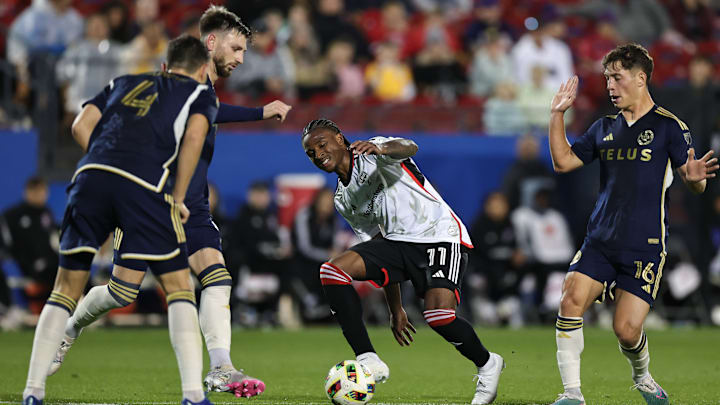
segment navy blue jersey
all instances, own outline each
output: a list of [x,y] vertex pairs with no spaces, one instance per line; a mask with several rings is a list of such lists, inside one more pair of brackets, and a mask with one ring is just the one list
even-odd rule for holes
[[87,169],[102,169],[121,175],[155,192],[160,192],[172,183],[179,148],[189,117],[198,113],[204,115],[212,127],[218,108],[218,100],[212,87],[182,75],[157,72],[137,75],[127,75],[116,78],[96,97],[86,102],[96,106],[102,111],[102,116],[92,133],[87,153],[80,161],[75,175]]
[[[210,121],[210,129],[206,137],[202,152],[192,179],[188,188],[185,201],[186,206],[195,211],[201,210],[209,212],[209,206],[208,199],[209,193],[207,179],[208,170],[214,153],[214,148],[217,131],[217,126],[214,121]],[[213,97],[217,99],[212,81],[208,78],[206,82],[209,91]]]
[[587,239],[610,249],[627,250],[665,250],[665,238],[667,234],[667,222],[666,191],[673,179],[672,170],[684,165],[687,159],[687,152],[693,143],[688,127],[670,112],[659,106],[654,106],[651,111],[629,126],[622,114],[607,116],[596,121],[572,146],[573,152],[587,165],[595,159],[600,159],[601,173],[600,195],[589,221]]

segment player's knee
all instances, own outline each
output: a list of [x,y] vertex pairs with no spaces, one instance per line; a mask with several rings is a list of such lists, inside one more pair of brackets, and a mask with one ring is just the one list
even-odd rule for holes
[[113,275],[107,285],[108,292],[119,305],[123,307],[130,305],[135,301],[139,292],[140,286],[141,285],[128,282],[115,277]]
[[620,344],[626,347],[632,347],[636,345],[640,338],[642,334],[643,329],[641,324],[637,325],[629,321],[623,320],[616,320],[613,325],[614,332],[616,335]]
[[232,277],[226,268],[224,264],[218,263],[207,267],[203,271],[198,274],[198,279],[202,285],[202,289],[215,286],[232,286]]
[[425,320],[430,327],[435,328],[443,326],[452,323],[456,318],[456,313],[455,309],[449,308],[443,309],[429,309],[424,311],[423,314]]
[[335,264],[328,262],[324,262],[320,267],[320,278],[321,284],[325,287],[333,285],[351,285],[353,278]]

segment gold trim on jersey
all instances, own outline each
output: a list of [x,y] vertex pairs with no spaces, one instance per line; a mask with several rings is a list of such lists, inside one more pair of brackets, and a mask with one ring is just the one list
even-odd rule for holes
[[619,113],[617,114],[612,115],[612,114],[604,116],[607,118],[610,118],[614,120],[618,118]]
[[162,165],[163,173],[157,185],[152,184],[131,173],[113,166],[97,163],[92,163],[84,165],[76,170],[71,180],[71,184],[80,172],[90,169],[95,169],[104,170],[124,177],[158,194],[163,189],[171,171],[168,168],[178,156],[179,149],[185,130],[189,116],[189,110],[190,106],[198,97],[201,92],[208,89],[208,86],[204,84],[198,84],[193,93],[187,98],[185,103],[179,112],[173,124],[173,131],[176,143],[173,155]]
[[679,125],[682,131],[689,131],[689,127],[681,120],[668,110],[658,106],[655,112],[663,116],[674,119]]
[[73,183],[78,174],[86,170],[94,169],[107,171],[124,177],[153,192],[158,193],[163,189],[166,181],[169,176],[169,169],[164,168],[164,172],[160,180],[158,185],[154,185],[127,171],[112,166],[96,163],[89,163],[77,169],[70,182]]
[[96,254],[98,250],[98,249],[94,248],[90,246],[79,246],[81,247],[76,247],[71,249],[63,250],[59,250],[59,253],[63,255],[70,255],[83,252],[91,253]]
[[176,247],[176,249],[169,253],[161,255],[146,254],[136,253],[125,253],[121,254],[121,259],[133,259],[155,261],[162,261],[171,259],[175,257],[180,254],[180,249]]
[[186,239],[178,205],[175,202],[173,197],[168,194],[164,194],[165,201],[169,203],[171,208],[171,219],[178,243],[185,243]]
[[121,245],[123,234],[122,230],[118,227],[115,230],[113,245],[114,250],[119,250]]
[[663,178],[662,187],[660,209],[660,216],[661,236],[660,241],[662,246],[662,250],[660,254],[660,261],[657,272],[652,295],[655,300],[660,283],[660,279],[662,278],[662,272],[665,260],[667,254],[666,249],[666,243],[665,214],[665,194],[669,185],[666,186],[666,184],[668,173],[671,173],[671,160],[668,158]]

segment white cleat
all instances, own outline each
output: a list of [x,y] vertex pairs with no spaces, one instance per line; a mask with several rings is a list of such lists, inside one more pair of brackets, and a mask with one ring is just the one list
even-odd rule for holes
[[499,355],[495,353],[490,353],[490,357],[486,365],[478,369],[478,374],[475,375],[474,379],[476,379],[476,391],[471,404],[474,405],[483,405],[490,404],[496,399],[500,376],[505,366],[504,359]]
[[58,349],[55,358],[51,364],[48,372],[48,376],[55,374],[59,370],[64,360],[64,358],[74,342],[75,339],[65,336]]
[[357,356],[357,361],[363,366],[372,374],[374,378],[376,383],[385,383],[389,377],[390,372],[387,364],[382,361],[376,353],[372,352],[368,352]]

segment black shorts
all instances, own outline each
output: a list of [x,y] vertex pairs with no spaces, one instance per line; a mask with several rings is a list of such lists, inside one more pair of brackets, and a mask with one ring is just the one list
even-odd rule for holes
[[156,193],[122,176],[102,170],[90,170],[79,173],[68,189],[68,200],[61,229],[60,246],[60,266],[72,270],[89,270],[93,256],[115,229],[114,247],[122,259],[136,260],[150,266],[154,273],[159,274],[183,269],[188,267],[185,237],[179,213],[172,202],[172,198],[169,194]]
[[374,239],[353,246],[349,249],[362,256],[366,270],[366,279],[379,288],[393,283],[410,280],[414,287],[418,297],[423,298],[428,289],[435,288],[445,288],[454,292],[459,304],[460,298],[460,288],[468,261],[468,248],[457,243],[442,242],[434,243],[415,243],[389,240],[385,239]]
[[[222,242],[219,230],[206,207],[192,207],[188,207],[190,215],[187,222],[184,226],[187,242],[187,253],[189,257],[196,252],[204,248],[214,248],[222,253]],[[113,263],[120,266],[139,271],[145,271],[147,267],[145,261],[127,259],[123,259],[117,250],[114,253]]]

